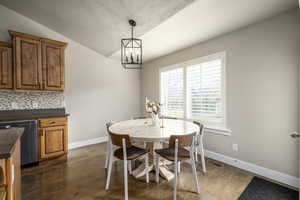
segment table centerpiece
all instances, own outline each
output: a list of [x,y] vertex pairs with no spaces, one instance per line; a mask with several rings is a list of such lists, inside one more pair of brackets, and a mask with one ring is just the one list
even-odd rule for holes
[[162,104],[156,101],[149,101],[147,97],[146,98],[146,102],[145,104],[146,112],[150,114],[152,119],[152,125],[154,126],[158,126],[160,125],[160,121],[159,116],[161,110],[161,106]]

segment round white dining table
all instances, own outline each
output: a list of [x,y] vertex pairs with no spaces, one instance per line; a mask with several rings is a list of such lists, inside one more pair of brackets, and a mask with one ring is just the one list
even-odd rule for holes
[[[144,119],[139,119],[122,121],[114,123],[113,125],[109,127],[109,131],[115,134],[125,134],[129,135],[132,140],[138,142],[147,142],[147,147],[151,149],[151,153],[154,160],[154,148],[155,149],[162,148],[162,142],[168,141],[171,135],[184,135],[196,133],[199,131],[199,127],[192,122],[184,120],[176,119],[160,119],[160,126],[153,126],[151,117]],[[165,164],[161,164],[160,169],[160,173],[165,179],[169,180],[173,178],[173,174],[168,169]],[[135,169],[132,174],[137,178],[141,177],[146,173],[144,164]],[[153,161],[149,168],[150,170],[155,169],[154,165],[154,161]]]
[[174,119],[160,119],[160,126],[153,126],[150,118],[145,119],[141,119],[122,121],[114,123],[109,129],[111,133],[118,134],[127,134],[134,140],[149,142],[159,142],[168,140],[171,135],[183,135],[195,133],[200,130],[198,126],[192,122],[184,120]]

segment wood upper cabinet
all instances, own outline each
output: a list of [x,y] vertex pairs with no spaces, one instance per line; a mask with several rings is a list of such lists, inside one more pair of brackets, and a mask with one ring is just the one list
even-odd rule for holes
[[64,68],[64,51],[67,44],[62,42],[47,39],[32,35],[17,32],[13,31],[9,31],[10,34],[13,40],[14,62],[14,89],[21,90],[39,90],[60,91],[64,91],[64,81],[65,77]]
[[42,53],[43,59],[42,57],[43,75],[43,81],[44,89],[47,90],[61,91],[64,90],[64,81],[65,73],[64,68],[65,70],[64,61],[64,47],[66,47],[62,44],[47,40],[42,40]]
[[50,118],[48,119],[43,119],[39,120],[39,124],[40,144],[40,160],[44,160],[49,158],[53,158],[62,155],[66,154],[68,150],[68,144],[67,140],[68,136],[67,129],[67,118]]
[[42,74],[41,51],[41,44],[39,40],[28,38],[16,36],[14,39],[15,57],[14,55],[15,67],[15,89],[30,90],[42,90]]
[[12,43],[0,42],[0,89],[13,89],[13,76],[12,55]]

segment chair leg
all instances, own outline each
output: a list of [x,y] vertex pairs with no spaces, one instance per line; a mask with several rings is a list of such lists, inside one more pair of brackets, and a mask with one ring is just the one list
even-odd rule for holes
[[113,154],[110,154],[108,161],[108,171],[106,185],[105,189],[108,190],[109,188],[110,181],[112,168],[113,163],[113,159],[111,155]]
[[109,141],[107,143],[107,148],[106,146],[107,150],[106,155],[105,165],[105,169],[109,168],[108,167],[110,154],[110,150]]
[[197,175],[195,161],[193,157],[192,155],[191,160],[192,169],[194,180],[195,189],[197,193],[200,193],[198,180]]
[[181,171],[181,162],[179,160],[178,165],[178,173],[182,172]]
[[200,144],[201,157],[201,161],[203,172],[206,173],[206,166],[204,152],[203,142],[201,139]]
[[131,176],[132,173],[132,161],[128,161],[128,171]]
[[175,178],[174,176],[174,181],[173,185],[174,183],[173,188],[174,186],[173,191],[173,200],[176,200],[177,198],[177,181],[178,167],[178,162],[175,162],[175,168],[174,172]]
[[127,169],[128,171],[127,166],[128,165],[127,160],[124,160],[124,186],[125,200],[128,200],[128,178],[127,171],[128,173]]
[[198,162],[198,146],[196,146],[195,149],[195,161]]
[[154,155],[156,156],[156,161],[155,166],[156,170],[155,168],[156,174],[156,182],[159,183],[159,155],[158,154]]
[[146,172],[146,182],[149,183],[149,154],[147,153],[145,157]]

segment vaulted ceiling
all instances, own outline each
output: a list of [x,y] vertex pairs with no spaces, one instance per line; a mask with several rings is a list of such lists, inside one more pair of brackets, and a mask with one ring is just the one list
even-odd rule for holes
[[130,35],[130,28],[128,24],[128,19],[132,18],[137,21],[137,26],[135,31],[135,35],[143,39],[143,44],[144,60],[150,60],[196,44],[198,43],[243,27],[269,17],[274,16],[287,11],[298,7],[298,0],[50,0],[0,0],[1,4],[50,28],[108,57],[119,59],[120,39]]
[[1,4],[54,30],[106,56],[108,56],[120,49],[120,41],[122,37],[128,37],[130,34],[130,28],[128,22],[131,18],[137,21],[137,25],[135,32],[137,36],[141,36],[168,18],[176,13],[194,0],[107,0],[0,0]]
[[[214,38],[260,21],[286,12],[298,8],[298,0],[197,0],[192,3],[151,30],[142,36],[143,44],[144,60],[151,60],[194,45],[207,40]],[[116,52],[111,57],[116,59],[120,59],[120,52]]]

